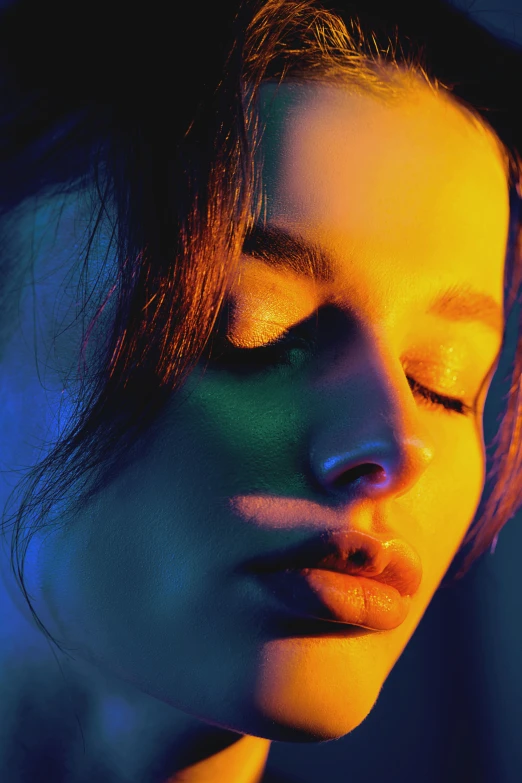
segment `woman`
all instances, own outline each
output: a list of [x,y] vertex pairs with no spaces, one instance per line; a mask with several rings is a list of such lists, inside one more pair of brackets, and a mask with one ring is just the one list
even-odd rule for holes
[[[520,129],[506,107],[520,71],[519,56],[442,2],[411,3],[345,3],[335,12],[308,0],[221,4],[203,20],[193,7],[180,12],[174,28],[158,3],[140,11],[85,7],[27,2],[8,7],[1,27],[4,77],[2,398],[4,543],[2,657],[6,691],[2,760],[9,780],[114,781],[259,781],[272,740],[317,742],[345,736],[364,720],[461,545],[473,542],[464,570],[487,547],[520,504],[520,341],[498,443],[495,487],[483,518],[469,531],[485,486],[484,402],[501,353],[505,324],[520,289],[518,197]],[[49,761],[24,725],[24,711],[36,710],[38,733],[53,719],[49,681],[59,683],[59,666],[80,710],[84,749],[76,736]]]

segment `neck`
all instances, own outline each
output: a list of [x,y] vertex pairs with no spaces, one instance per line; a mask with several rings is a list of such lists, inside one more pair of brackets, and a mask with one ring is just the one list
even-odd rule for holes
[[102,759],[111,781],[138,780],[142,783],[202,783],[207,780],[216,783],[260,783],[270,748],[270,740],[242,734],[212,725],[179,710],[146,694],[129,684],[106,675],[88,663],[66,659],[62,667],[68,682],[82,689],[86,688],[90,696],[91,709],[88,728],[84,726],[86,759]]
[[270,741],[255,737],[244,735],[224,749],[180,770],[170,777],[166,783],[203,783],[209,781],[216,783],[260,783],[263,774],[269,750]]

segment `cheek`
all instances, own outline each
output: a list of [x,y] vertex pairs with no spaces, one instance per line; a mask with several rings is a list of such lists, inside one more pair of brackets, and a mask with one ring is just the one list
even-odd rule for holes
[[397,500],[398,507],[403,506],[418,521],[421,546],[420,552],[423,563],[423,577],[422,598],[426,603],[435,591],[459,548],[475,516],[483,490],[485,474],[485,462],[481,432],[466,421],[450,422],[439,428],[437,438],[434,442],[436,456],[428,470],[406,496]]
[[283,371],[253,378],[227,376],[209,373],[203,382],[198,384],[190,398],[192,406],[190,420],[194,442],[200,450],[200,459],[205,463],[211,461],[211,470],[224,471],[216,478],[220,483],[231,488],[231,470],[233,475],[234,491],[249,491],[261,486],[276,495],[294,494],[304,489],[300,473],[310,410],[304,390],[299,383],[290,383]]
[[60,530],[32,545],[32,577],[40,603],[36,607],[44,622],[59,639],[83,650],[83,657],[99,656],[112,661],[123,659],[122,650],[127,650],[130,660],[139,658],[142,642],[162,628],[183,623],[193,595],[198,591],[198,564],[195,525],[186,524],[186,516],[177,512],[177,507],[168,496],[174,489],[163,479],[159,484],[146,465],[141,465],[118,479],[90,502],[87,508],[72,520],[64,520]]

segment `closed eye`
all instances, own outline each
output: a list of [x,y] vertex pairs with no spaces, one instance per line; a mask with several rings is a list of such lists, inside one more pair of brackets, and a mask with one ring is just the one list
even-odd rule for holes
[[[276,339],[259,346],[246,348],[236,346],[225,336],[215,335],[210,356],[210,360],[213,365],[238,372],[254,372],[291,363],[291,355],[293,351],[301,349],[309,352],[316,346],[316,338],[307,331],[300,333],[294,327],[285,331]],[[468,416],[475,414],[475,409],[461,399],[440,394],[421,384],[411,376],[406,376],[412,392],[429,408],[441,410],[447,413]],[[214,351],[215,346],[218,350]]]
[[430,407],[436,408],[438,407],[449,413],[455,413],[463,415],[472,415],[475,411],[473,407],[468,405],[462,399],[442,395],[422,385],[410,376],[406,376],[411,389],[416,394]]

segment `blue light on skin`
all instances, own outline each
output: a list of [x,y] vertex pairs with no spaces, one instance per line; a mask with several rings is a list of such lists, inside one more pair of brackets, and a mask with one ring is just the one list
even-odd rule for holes
[[[79,515],[33,545],[27,584],[44,622],[61,641],[77,650],[77,661],[62,663],[71,682],[84,684],[92,698],[86,735],[87,759],[101,756],[115,777],[129,775],[146,783],[158,767],[166,779],[184,764],[183,747],[207,748],[207,758],[191,758],[191,781],[204,774],[231,783],[252,783],[259,777],[271,740],[310,742],[340,737],[357,727],[369,713],[388,674],[416,628],[476,512],[485,479],[481,416],[460,415],[427,404],[409,388],[403,366],[416,366],[421,384],[448,394],[447,381],[471,402],[494,367],[502,336],[472,321],[453,323],[425,313],[427,301],[443,286],[471,282],[501,303],[509,196],[504,165],[495,142],[449,101],[418,87],[390,106],[339,86],[283,84],[276,96],[271,85],[263,86],[263,111],[268,124],[265,153],[270,168],[266,196],[268,222],[320,246],[336,260],[336,278],[330,285],[314,285],[245,257],[235,295],[238,306],[230,337],[240,347],[259,345],[324,305],[335,306],[341,329],[318,356],[299,351],[291,364],[241,374],[219,366],[199,367],[188,380],[181,407],[168,408],[135,451],[139,457]],[[397,629],[353,638],[271,637],[264,623],[274,610],[268,596],[237,572],[248,559],[301,542],[341,498],[348,522],[368,532],[387,532],[408,541],[421,557],[424,577],[406,620]],[[16,331],[4,356],[4,399],[10,407],[9,452],[2,456],[13,465],[27,464],[36,452],[35,431],[45,438],[55,422],[64,378],[77,363],[80,342],[73,328],[49,370],[50,393],[43,392],[34,365],[30,306],[20,313],[27,346]],[[389,460],[387,479],[377,490],[366,483],[346,484],[344,497],[335,482],[343,465],[348,476],[355,459],[380,466],[384,448]],[[65,289],[59,275],[42,292],[43,331],[35,342],[47,351],[55,324],[52,304]],[[54,234],[55,258],[70,259],[75,240],[73,203],[69,228]],[[280,513],[248,515],[256,505],[267,512],[267,495]],[[309,527],[294,524],[299,508],[310,512]],[[106,718],[117,703],[128,705],[112,723]],[[40,263],[44,272],[51,254],[42,243]],[[56,666],[44,641],[37,649]],[[20,634],[9,649],[23,650]],[[75,298],[61,301],[66,313]],[[136,726],[132,737],[124,726]]]

